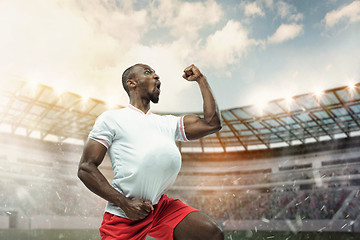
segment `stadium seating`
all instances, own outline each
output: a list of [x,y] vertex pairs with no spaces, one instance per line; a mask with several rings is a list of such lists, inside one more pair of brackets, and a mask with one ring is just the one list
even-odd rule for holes
[[[283,157],[265,157],[259,160],[227,158],[222,163],[203,160],[198,162],[189,161],[185,159],[180,173],[172,188],[168,192],[168,196],[178,198],[209,215],[220,222],[233,221],[263,221],[267,222],[271,220],[328,220],[341,219],[354,221],[360,217],[360,208],[359,179],[360,163],[354,160],[354,155],[360,156],[356,149],[317,152],[306,156],[307,161],[312,163],[305,168],[294,167],[303,155]],[[81,152],[81,146],[60,146],[56,143],[44,142],[38,142],[38,147],[35,151],[32,143],[26,144],[24,139],[18,137],[22,147],[17,147],[13,143],[10,148],[6,143],[0,143],[4,150],[0,158],[1,165],[0,172],[2,176],[0,180],[0,196],[1,208],[9,211],[15,209],[30,218],[36,216],[43,216],[96,217],[101,219],[105,205],[105,201],[88,190],[78,179],[76,175]],[[104,164],[101,169],[110,182],[112,175],[109,159],[105,159]],[[289,165],[284,166],[284,162]]]

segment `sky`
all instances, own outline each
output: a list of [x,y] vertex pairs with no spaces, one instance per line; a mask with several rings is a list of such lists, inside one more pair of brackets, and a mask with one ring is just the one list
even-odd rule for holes
[[0,0],[0,63],[1,85],[6,85],[6,75],[15,75],[23,77],[30,81],[51,86],[58,91],[71,91],[85,97],[90,97],[124,106],[128,105],[128,98],[121,85],[121,75],[126,68],[136,63],[144,63],[150,65],[158,74],[162,83],[159,103],[151,106],[153,112],[198,112],[202,110],[202,101],[199,89],[196,83],[182,79],[183,69],[194,63],[208,79],[220,109],[226,109],[261,103],[271,100],[337,87],[360,81],[360,0],[292,0],[262,0],[248,1],[226,0],[186,1],[178,0],[127,1],[103,0]]

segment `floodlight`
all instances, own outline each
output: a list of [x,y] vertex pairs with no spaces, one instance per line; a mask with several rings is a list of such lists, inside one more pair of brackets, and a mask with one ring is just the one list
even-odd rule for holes
[[81,98],[83,101],[87,101],[91,98],[90,97],[86,95],[82,95]]
[[38,89],[39,89],[39,83],[37,81],[33,80],[30,80],[26,82],[26,86],[25,91],[27,91],[30,95],[31,97],[35,97]]
[[347,85],[350,91],[354,91],[356,87],[356,84],[355,83],[351,81],[352,82],[347,83],[349,84]]
[[267,104],[267,102],[261,99],[259,99],[255,104],[256,107],[259,114],[262,115],[265,108]]
[[90,97],[86,95],[82,95],[81,98],[81,102],[84,104],[88,102],[90,98]]
[[319,99],[324,93],[322,90],[318,89],[314,91],[314,95],[317,96],[315,97]]
[[32,90],[34,90],[38,88],[39,84],[37,81],[33,80],[29,80],[28,82],[27,80],[27,87]]
[[61,96],[65,91],[65,89],[61,86],[54,86],[53,89],[57,96]]
[[286,107],[287,107],[287,111],[290,112],[291,110],[291,106],[294,100],[293,97],[289,96],[287,96],[283,99],[285,99]]
[[289,96],[285,97],[285,99],[286,103],[290,104],[294,101],[293,97]]

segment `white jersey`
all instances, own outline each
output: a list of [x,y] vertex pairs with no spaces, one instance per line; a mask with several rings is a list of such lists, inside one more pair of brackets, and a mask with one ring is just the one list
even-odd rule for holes
[[[183,124],[183,117],[178,117],[170,115],[163,116],[154,114],[149,111],[145,114],[140,110],[129,104],[128,108],[107,111],[100,115],[97,119],[88,137],[97,141],[105,146],[108,150],[108,154],[110,158],[114,175],[112,186],[122,194],[131,199],[145,199],[157,204],[162,195],[174,182],[181,167],[181,155],[176,145],[176,141],[187,141]],[[105,211],[122,217],[126,217],[125,213],[117,206],[108,201]]]

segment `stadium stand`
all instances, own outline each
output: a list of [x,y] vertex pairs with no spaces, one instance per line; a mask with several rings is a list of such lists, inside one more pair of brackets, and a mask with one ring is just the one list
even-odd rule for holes
[[[179,198],[213,217],[227,230],[246,230],[250,229],[280,231],[339,231],[360,232],[360,151],[359,147],[360,139],[360,97],[357,83],[353,89],[347,86],[324,91],[321,97],[309,93],[293,97],[292,103],[282,99],[271,101],[261,115],[253,105],[222,111],[224,126],[221,132],[200,140],[179,144],[183,159],[182,169],[172,188],[168,189],[168,195]],[[57,96],[54,89],[39,84],[31,91],[27,82],[12,76],[6,88],[1,88],[0,115],[0,144],[2,151],[0,155],[0,209],[0,228],[36,229],[41,228],[99,228],[105,202],[85,188],[76,175],[83,144],[97,116],[108,108],[105,102],[94,99],[83,100],[81,96],[67,92]],[[108,180],[112,180],[112,171],[109,159],[105,159],[100,168]]]

